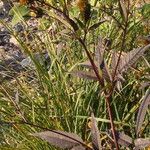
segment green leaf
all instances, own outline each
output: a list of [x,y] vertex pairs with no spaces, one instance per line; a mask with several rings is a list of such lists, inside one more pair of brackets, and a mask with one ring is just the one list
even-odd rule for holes
[[84,29],[85,27],[84,23],[77,18],[75,16],[75,19],[80,27],[82,28],[80,29]]
[[16,5],[13,7],[12,8],[9,12],[10,13],[8,14],[13,16],[13,18],[11,22],[12,26],[13,26],[19,22],[24,20],[24,18],[23,17],[29,14],[30,11],[28,7],[23,5]]
[[94,24],[91,26],[90,26],[88,30],[91,31],[89,30],[94,30],[98,28],[98,27],[102,24],[107,20],[100,20],[99,22]]
[[48,19],[42,18],[40,19],[39,20],[39,29],[44,30],[46,30],[50,25],[50,21]]
[[143,17],[148,18],[150,18],[150,4],[145,4],[142,8],[141,14],[142,12]]

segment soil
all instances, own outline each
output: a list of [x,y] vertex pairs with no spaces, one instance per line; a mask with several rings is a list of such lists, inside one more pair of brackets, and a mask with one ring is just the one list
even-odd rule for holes
[[[0,83],[12,79],[17,76],[22,72],[26,70],[27,67],[32,67],[33,65],[33,64],[28,56],[27,56],[22,52],[20,47],[18,43],[15,38],[14,38],[6,27],[2,24],[0,24]],[[9,16],[9,11],[13,5],[7,2],[7,0],[3,1],[5,2],[0,2],[0,19],[4,21],[3,22],[9,25],[12,18],[13,17]],[[25,29],[25,28],[20,22],[13,27],[13,30],[23,36],[19,38],[25,38],[22,40],[28,40],[31,44],[32,42],[31,36],[29,36],[26,38],[23,33]],[[35,18],[34,20],[30,19],[28,23],[32,28],[36,28],[36,22]],[[45,58],[45,63],[49,64],[50,60],[47,53],[43,53],[43,57]],[[40,59],[41,53],[39,54],[35,53],[35,57],[38,59]]]

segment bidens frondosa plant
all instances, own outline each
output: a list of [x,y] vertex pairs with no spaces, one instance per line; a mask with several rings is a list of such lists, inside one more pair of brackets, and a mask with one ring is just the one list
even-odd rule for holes
[[[2,97],[1,114],[3,121],[3,127],[7,129],[5,133],[9,131],[6,127],[6,123],[12,132],[10,134],[12,138],[2,137],[8,146],[12,139],[16,142],[17,147],[34,149],[45,146],[44,149],[57,149],[49,145],[64,149],[79,150],[126,149],[136,149],[149,148],[150,144],[149,131],[149,112],[147,113],[150,102],[150,92],[149,88],[150,82],[149,73],[150,65],[148,60],[149,58],[150,43],[147,42],[141,45],[137,42],[139,36],[148,37],[149,27],[146,33],[143,22],[149,21],[149,16],[145,13],[150,6],[145,4],[140,7],[127,1],[105,1],[99,0],[92,4],[93,1],[83,0],[76,1],[76,6],[67,7],[68,1],[64,0],[58,1],[49,1],[37,0],[32,2],[32,6],[27,4],[28,9],[39,8],[42,12],[41,18],[36,18],[39,25],[34,31],[35,35],[33,44],[37,45],[36,50],[43,51],[50,56],[51,62],[49,68],[43,69],[45,65],[40,65],[34,56],[33,52],[28,51],[33,47],[28,47],[25,42],[18,39],[22,48],[31,58],[36,68],[29,70],[34,73],[32,78],[22,79],[17,77],[17,87],[20,87],[19,92],[13,93],[13,90],[8,90],[2,86]],[[45,47],[40,49],[39,43],[35,39],[37,38],[42,41]],[[23,15],[22,19],[27,20],[29,16],[23,11]],[[38,137],[48,142],[43,143],[32,136]],[[138,74],[139,78],[134,76],[143,70],[142,75]],[[26,133],[32,135],[28,140]],[[19,144],[25,142],[24,145]],[[9,85],[9,88],[13,87]]]

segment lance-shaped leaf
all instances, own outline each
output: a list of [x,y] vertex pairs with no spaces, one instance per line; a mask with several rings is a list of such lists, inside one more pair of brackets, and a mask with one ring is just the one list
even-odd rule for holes
[[104,60],[104,54],[105,48],[103,44],[103,41],[101,37],[99,37],[98,42],[98,43],[95,53],[95,57],[94,55],[95,59],[96,63],[97,61],[97,66],[99,69],[100,63],[101,65]]
[[[103,56],[104,57],[105,46],[104,48],[102,41],[102,38],[99,37],[98,43],[95,54],[94,55],[95,59],[94,63],[95,61],[96,66],[101,74],[99,75],[102,75],[102,79],[103,78],[107,81],[112,81],[112,77],[110,73],[109,69],[105,61],[104,60]],[[81,65],[90,69],[93,69],[92,66],[89,61],[87,61],[80,64]]]
[[145,148],[149,146],[150,146],[150,138],[144,138],[146,139],[142,138],[137,138],[139,139],[134,140],[135,148],[135,150],[140,150]]
[[87,68],[92,69],[92,65],[91,65],[90,61],[85,61],[79,64],[79,65]]
[[120,60],[118,68],[120,73],[124,72],[126,70],[130,67],[135,63],[136,63],[137,60],[143,55],[146,50],[150,48],[150,44],[147,45],[147,46],[135,49],[127,53],[127,55],[125,56]]
[[[125,52],[121,52],[121,54],[120,58],[119,58],[120,52],[117,53],[116,51],[112,51],[111,60],[111,72],[112,76],[115,80],[115,81],[119,82],[117,84],[118,86],[117,87],[120,92],[121,89],[121,81],[124,81],[124,78],[123,78],[121,73],[119,73],[118,60],[119,59],[120,59],[119,62],[120,64],[124,56],[125,57],[127,54]],[[120,88],[118,88],[119,86]]]
[[[74,75],[75,75],[81,78],[85,78],[90,80],[94,80],[98,81],[98,80],[94,72],[92,71],[88,72],[82,71],[74,71],[70,73]],[[112,77],[110,73],[109,69],[106,63],[104,62],[103,61],[101,65],[100,63],[100,69],[102,73],[102,79],[103,77],[106,81],[110,82],[108,81],[112,81]],[[90,69],[93,69],[89,61],[87,61],[80,64],[80,65]]]
[[77,24],[75,23],[73,19],[72,19],[67,15],[65,15],[67,14],[63,12],[59,9],[49,4],[47,4],[48,6],[54,10],[55,10],[55,13],[46,9],[43,8],[43,10],[47,12],[49,15],[58,20],[68,27],[69,28],[73,28],[75,32],[76,31],[79,29],[79,28]]
[[100,64],[100,68],[102,71],[102,76],[105,80],[109,82],[110,81],[112,81],[112,77],[110,73],[109,69],[105,61],[104,61]]
[[61,131],[51,130],[53,131],[46,131],[38,133],[35,133],[31,135],[36,136],[44,140],[45,140],[52,145],[63,149],[70,149],[74,147],[82,145],[83,141],[79,136],[73,133],[69,133]]
[[[127,56],[127,53],[123,52],[124,51],[120,52],[120,51],[117,52],[113,50],[112,52],[111,50],[111,63],[112,75],[114,75],[115,71],[115,69],[117,69],[117,73],[116,74],[118,73],[118,68],[116,68],[118,64],[117,65],[118,61],[118,60],[120,56],[120,61]],[[121,57],[120,55],[121,52]]]
[[136,134],[138,135],[139,132],[143,123],[147,109],[148,109],[148,105],[150,104],[150,89],[148,90],[147,91],[144,97],[143,96],[143,100],[139,108],[139,109],[136,121]]
[[102,150],[102,148],[100,138],[100,134],[98,129],[96,120],[93,113],[92,112],[91,119],[91,129],[92,141],[93,149],[96,150]]
[[[97,44],[96,50],[94,54],[94,58],[95,60],[94,61],[98,69],[101,69],[99,68],[102,63],[104,60],[104,54],[105,48],[103,44],[103,41],[101,37],[99,37],[98,42],[98,46]],[[87,68],[91,68],[92,70],[92,66],[90,62],[91,61],[86,61],[82,63],[81,64],[81,65],[87,67]]]
[[[116,51],[112,51],[112,57],[111,57],[111,69],[112,69],[112,74],[114,76],[115,70],[116,70],[116,74],[118,74],[118,69],[116,68],[117,67],[117,60],[118,60],[118,57]],[[117,69],[117,70],[116,69]]]
[[121,11],[125,20],[126,22],[127,20],[127,12],[125,4],[123,1],[124,0],[119,0],[119,4],[121,9]]
[[99,22],[94,24],[91,26],[90,26],[88,30],[90,31],[91,30],[95,30],[97,28],[107,20],[100,20]]
[[119,60],[119,64],[120,66],[123,62],[124,58],[128,57],[127,56],[127,53],[123,52],[124,51],[120,52],[121,51],[118,52],[114,51],[110,52],[112,53],[111,60],[111,65],[112,73],[113,77],[114,75],[118,76],[118,74],[122,75],[120,74],[121,72],[119,74],[118,58]]
[[80,71],[74,71],[69,73],[71,73],[71,74],[79,77],[82,78],[90,80],[93,80],[98,81],[98,80],[94,72],[90,72]]
[[119,144],[123,146],[127,147],[132,144],[132,138],[131,137],[127,135],[122,132],[118,132],[117,135],[117,139]]

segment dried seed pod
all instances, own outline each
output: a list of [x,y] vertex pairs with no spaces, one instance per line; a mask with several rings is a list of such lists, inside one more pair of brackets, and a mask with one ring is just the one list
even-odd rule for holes
[[23,5],[27,4],[28,0],[19,0],[19,2],[22,6]]
[[83,20],[84,20],[85,24],[90,18],[91,14],[91,6],[88,1],[89,0],[77,0],[77,5],[80,10],[81,15]]

